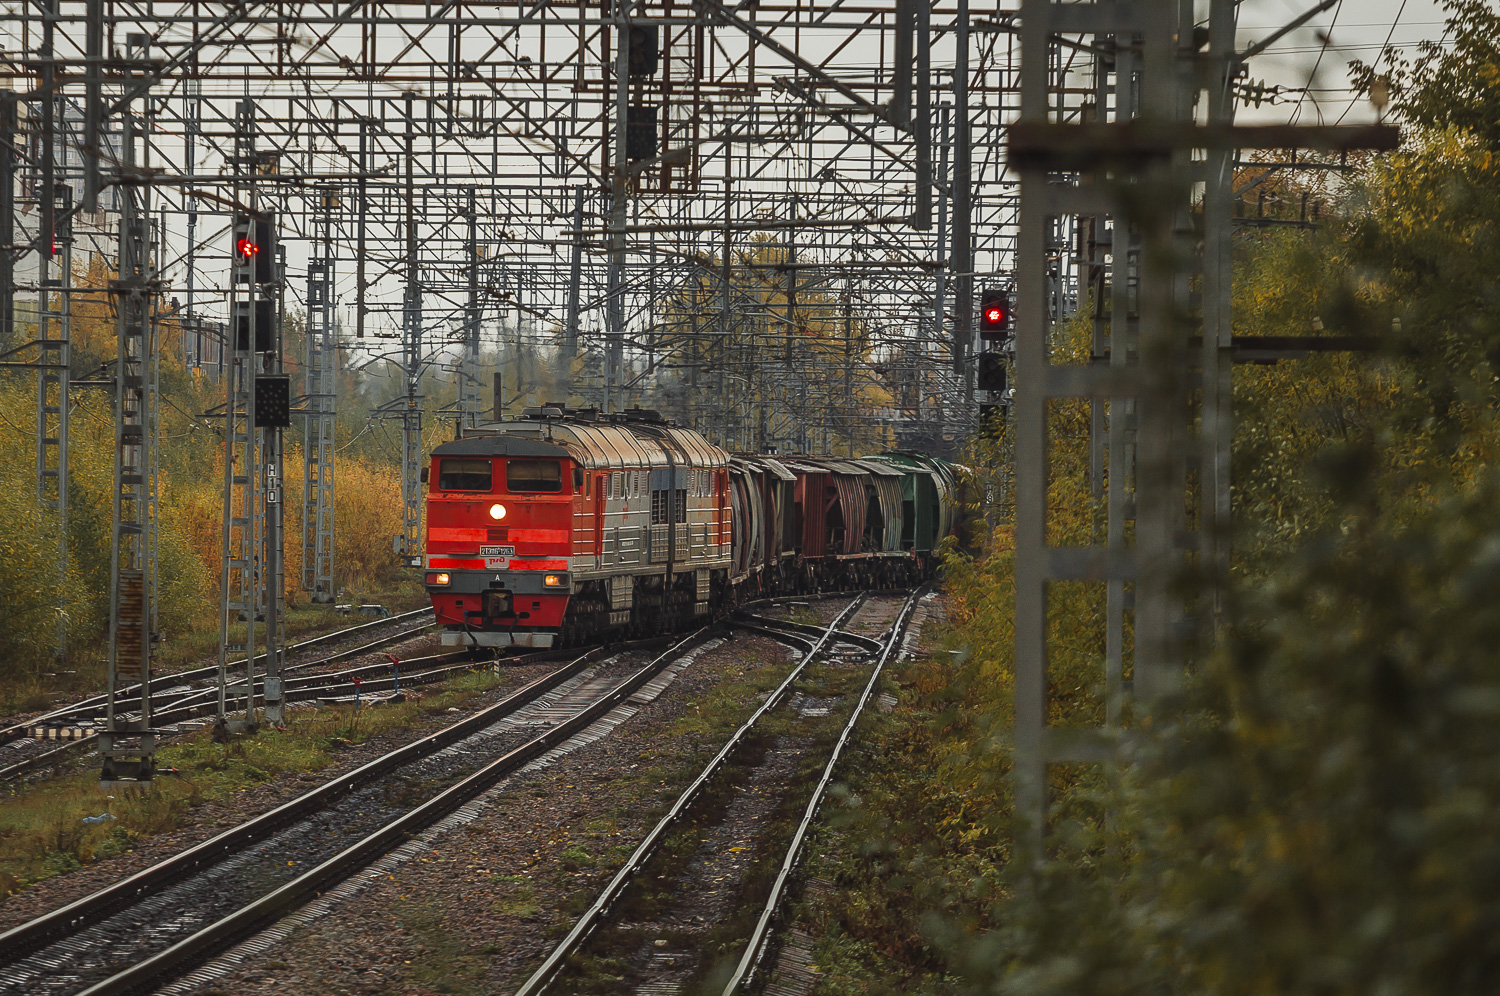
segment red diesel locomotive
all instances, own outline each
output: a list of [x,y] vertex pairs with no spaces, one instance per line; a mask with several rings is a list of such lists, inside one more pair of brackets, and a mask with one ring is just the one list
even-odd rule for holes
[[550,406],[526,411],[529,419],[478,430],[434,449],[428,475],[426,580],[445,645],[483,647],[516,645],[538,647],[580,641],[607,630],[647,633],[671,629],[722,599],[731,560],[731,521],[727,454],[692,431],[673,427],[653,412],[637,411],[596,419]]
[[686,621],[768,593],[909,584],[931,573],[937,542],[954,529],[956,478],[951,464],[918,454],[890,454],[854,460],[729,454],[691,430],[679,428],[649,410],[602,415],[550,405],[526,410],[523,420],[483,426],[434,449],[428,477],[426,581],[445,645],[477,648],[507,646],[547,647],[590,639],[608,632],[638,634],[671,631]]

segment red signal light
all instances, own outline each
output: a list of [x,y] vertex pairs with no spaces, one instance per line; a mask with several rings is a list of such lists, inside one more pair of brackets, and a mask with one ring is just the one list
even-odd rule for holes
[[992,287],[984,289],[981,296],[979,330],[981,338],[988,341],[997,341],[1004,338],[1004,333],[1009,322],[1010,299],[1007,290]]
[[249,238],[243,237],[237,240],[236,246],[236,250],[241,259],[247,262],[254,259],[259,251],[258,245]]

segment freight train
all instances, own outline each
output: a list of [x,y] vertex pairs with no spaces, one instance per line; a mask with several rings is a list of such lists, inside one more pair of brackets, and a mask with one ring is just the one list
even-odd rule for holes
[[767,595],[913,583],[931,573],[937,541],[954,530],[957,510],[955,466],[923,454],[900,452],[855,459],[733,455],[650,410],[606,414],[547,404],[525,410],[522,419],[479,427],[435,448],[423,475],[428,488],[425,578],[445,645],[460,647],[552,647],[604,638],[662,632]]

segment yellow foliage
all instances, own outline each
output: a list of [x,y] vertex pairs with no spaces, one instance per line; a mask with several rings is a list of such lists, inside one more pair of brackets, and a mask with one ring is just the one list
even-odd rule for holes
[[[107,637],[115,447],[112,391],[75,387],[70,412],[69,514],[66,571],[59,576],[59,517],[38,502],[36,474],[36,375],[9,371],[0,382],[0,512],[6,527],[0,539],[0,673],[34,673],[50,662],[61,613],[75,660],[98,660],[98,642]],[[173,322],[165,322],[161,357],[158,579],[160,627],[170,637],[217,630],[223,530],[223,423],[200,414],[223,403],[222,388],[201,371],[190,373],[181,366]],[[369,458],[341,454],[335,464],[335,585],[356,590],[387,586],[400,575],[390,539],[402,530],[398,471]],[[79,294],[74,298],[72,332],[75,376],[115,355],[115,322],[105,295]],[[302,456],[289,431],[283,459],[285,598],[301,600],[303,498]],[[78,286],[104,286],[111,272],[96,255],[74,270]]]

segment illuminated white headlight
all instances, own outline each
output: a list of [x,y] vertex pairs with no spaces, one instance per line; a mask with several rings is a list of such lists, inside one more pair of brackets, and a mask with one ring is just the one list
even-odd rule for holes
[[504,518],[506,514],[506,510],[503,505],[497,503],[489,507],[489,514],[492,519],[499,520]]
[[565,578],[563,575],[551,574],[544,575],[544,586],[562,586],[565,582]]

